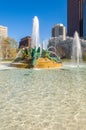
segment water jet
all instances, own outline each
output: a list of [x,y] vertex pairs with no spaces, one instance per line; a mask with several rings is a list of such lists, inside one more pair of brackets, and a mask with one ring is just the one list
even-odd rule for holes
[[82,52],[81,45],[78,33],[76,32],[75,32],[72,46],[72,53],[71,58],[72,64],[77,66],[78,67],[79,67],[82,61]]

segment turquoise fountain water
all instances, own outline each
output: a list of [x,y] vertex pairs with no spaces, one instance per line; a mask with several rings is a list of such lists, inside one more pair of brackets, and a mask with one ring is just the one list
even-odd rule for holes
[[74,69],[70,70],[62,69],[42,70],[22,69],[16,69],[6,70],[0,71],[0,123],[0,130],[85,130],[86,128],[86,69],[81,68],[79,69]]

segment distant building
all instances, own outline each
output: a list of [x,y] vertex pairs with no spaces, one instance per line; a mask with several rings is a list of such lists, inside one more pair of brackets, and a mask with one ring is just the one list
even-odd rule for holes
[[[84,36],[83,35],[83,1],[85,0],[67,0],[67,14],[68,12],[67,17],[67,25],[68,31],[67,29],[68,36],[73,36],[75,31],[77,31],[78,32],[80,37]],[[86,13],[86,8],[85,11]],[[84,15],[86,15],[85,13]],[[86,20],[86,17],[85,18]]]
[[52,37],[59,37],[63,39],[61,40],[66,40],[66,29],[64,25],[62,24],[59,24],[55,25],[52,29]]
[[4,26],[0,26],[0,39],[5,38],[8,36],[8,28]]
[[28,36],[23,38],[22,38],[19,43],[19,48],[23,48],[26,47],[30,48],[31,46],[31,42],[32,40],[30,36]]

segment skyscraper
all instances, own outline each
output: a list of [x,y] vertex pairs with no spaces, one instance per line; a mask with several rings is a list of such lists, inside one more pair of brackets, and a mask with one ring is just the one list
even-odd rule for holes
[[68,12],[67,17],[67,21],[68,29],[67,33],[68,31],[68,36],[73,36],[75,31],[77,31],[78,32],[80,37],[84,36],[83,35],[83,0],[67,0],[67,14]]
[[86,0],[83,0],[83,36],[86,40]]
[[0,39],[7,37],[8,36],[7,32],[8,34],[8,28],[4,26],[0,26]]
[[63,39],[61,40],[65,40],[66,38],[66,29],[64,25],[62,24],[59,24],[55,25],[52,29],[52,37],[59,37]]

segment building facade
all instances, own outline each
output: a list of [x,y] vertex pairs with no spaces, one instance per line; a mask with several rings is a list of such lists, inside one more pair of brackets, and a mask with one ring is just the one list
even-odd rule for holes
[[28,36],[23,38],[22,38],[19,43],[19,48],[22,48],[26,47],[30,48],[31,46],[31,44],[32,40],[30,36]]
[[83,35],[83,0],[67,0],[67,14],[68,12],[67,17],[67,25],[68,31],[67,29],[68,36],[73,36],[75,31],[77,31],[78,32],[80,37],[84,36]]
[[59,24],[55,25],[52,29],[52,37],[61,37],[63,41],[64,40],[66,39],[66,29],[64,25],[62,24]]
[[8,36],[8,28],[4,26],[0,26],[0,39],[5,38]]

